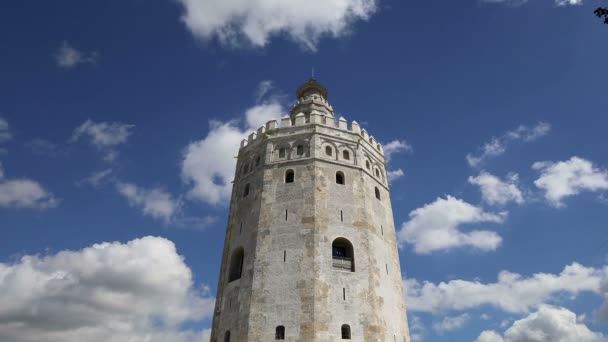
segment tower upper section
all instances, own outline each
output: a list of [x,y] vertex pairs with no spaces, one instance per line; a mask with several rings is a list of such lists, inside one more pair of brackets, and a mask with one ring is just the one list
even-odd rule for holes
[[290,116],[294,118],[297,114],[302,113],[306,115],[314,113],[333,118],[334,114],[333,107],[327,102],[328,94],[324,86],[323,86],[314,79],[312,78],[300,86],[296,92],[297,102],[290,111]]

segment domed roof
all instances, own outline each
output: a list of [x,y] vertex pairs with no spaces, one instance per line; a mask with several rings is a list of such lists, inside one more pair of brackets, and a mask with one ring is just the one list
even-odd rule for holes
[[327,91],[324,86],[323,86],[319,83],[313,78],[311,78],[306,82],[299,87],[296,93],[296,95],[298,99],[305,96],[308,93],[317,93],[324,97],[326,100],[328,95]]

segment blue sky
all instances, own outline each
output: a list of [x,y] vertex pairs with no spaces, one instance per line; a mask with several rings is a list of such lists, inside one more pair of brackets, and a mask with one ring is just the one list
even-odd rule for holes
[[101,1],[4,1],[0,6],[0,300],[0,340],[74,341],[143,340],[201,341],[208,337],[227,215],[227,203],[238,140],[266,119],[286,114],[297,88],[315,69],[315,77],[329,89],[329,100],[339,115],[358,122],[393,151],[388,168],[394,172],[391,191],[413,341],[530,341],[535,333],[539,341],[602,341],[608,339],[608,266],[608,236],[605,225],[608,214],[608,117],[604,108],[608,27],[591,12],[605,1],[411,1],[371,0],[291,1],[279,6],[272,1]]

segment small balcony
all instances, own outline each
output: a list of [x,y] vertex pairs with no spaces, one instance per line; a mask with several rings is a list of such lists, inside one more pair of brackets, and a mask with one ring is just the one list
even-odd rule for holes
[[332,265],[334,269],[337,269],[345,271],[353,272],[354,270],[353,263],[353,259],[352,258],[333,256]]

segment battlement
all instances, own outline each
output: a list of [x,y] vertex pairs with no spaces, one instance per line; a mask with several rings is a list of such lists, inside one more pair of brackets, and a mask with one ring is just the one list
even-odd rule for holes
[[256,131],[249,134],[248,138],[241,140],[240,149],[244,148],[261,140],[267,134],[276,133],[281,130],[287,130],[294,127],[319,125],[355,134],[360,136],[362,141],[366,142],[377,152],[384,156],[383,148],[381,144],[355,121],[353,121],[349,124],[345,118],[341,116],[338,120],[319,113],[313,113],[306,115],[303,113],[299,113],[293,117],[286,115],[280,121],[274,120],[269,121],[263,126],[259,127]]

